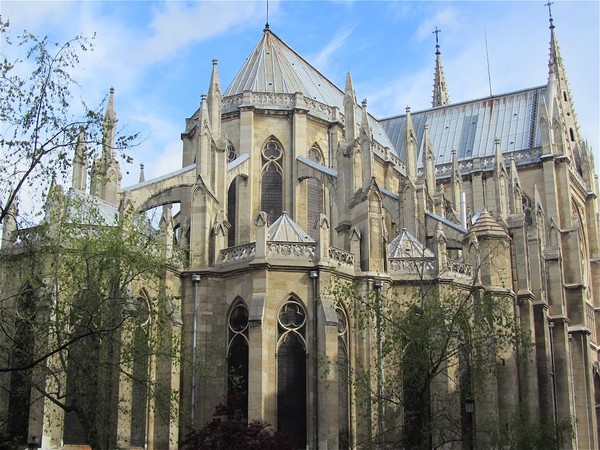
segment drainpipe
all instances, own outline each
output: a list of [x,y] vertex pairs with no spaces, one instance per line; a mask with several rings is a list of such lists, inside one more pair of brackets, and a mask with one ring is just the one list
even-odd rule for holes
[[383,402],[383,372],[382,351],[381,328],[381,301],[380,294],[383,283],[379,278],[373,281],[373,287],[375,291],[376,299],[376,335],[377,343],[376,341],[377,357],[377,387],[378,405],[377,403],[378,411],[378,440],[381,447],[383,449],[384,437],[384,425]]
[[318,423],[319,410],[318,375],[318,318],[318,280],[319,272],[316,270],[312,270],[309,275],[312,281],[313,287],[313,313],[312,322],[313,334],[312,338],[313,352],[313,362],[314,366],[313,371],[313,401],[314,405],[313,422],[313,449],[318,450],[319,440],[319,430]]
[[195,425],[196,393],[197,347],[197,306],[199,299],[199,284],[201,280],[201,276],[198,274],[193,274],[191,278],[193,285],[193,325],[192,348],[192,371],[191,394],[191,409],[190,414],[192,427],[196,426]]

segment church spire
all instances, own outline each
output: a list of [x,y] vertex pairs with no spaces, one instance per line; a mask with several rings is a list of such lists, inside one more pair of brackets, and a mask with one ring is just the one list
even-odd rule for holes
[[212,59],[212,70],[207,100],[212,133],[214,138],[220,136],[221,132],[221,121],[222,99],[222,95],[219,76],[218,68],[216,59]]
[[440,54],[441,56],[439,41],[439,34],[441,31],[436,27],[434,32],[436,41],[436,62],[434,78],[434,82],[432,103],[432,107],[436,107],[445,105],[449,103],[449,97],[444,72],[442,66]]
[[554,103],[552,99],[556,97],[560,106],[560,110],[565,118],[565,128],[564,133],[569,136],[571,143],[580,142],[578,122],[567,77],[566,70],[561,56],[551,8],[552,2],[549,2],[544,5],[548,7],[549,19],[550,38],[549,71],[547,89],[547,107],[548,105],[551,120],[553,119],[554,113],[553,109]]
[[352,78],[349,71],[346,76],[345,89],[345,93],[343,102],[344,106],[344,113],[346,120],[346,127],[345,131],[346,135],[346,140],[350,143],[356,139],[358,135],[357,126],[357,115],[356,98]]
[[83,130],[81,130],[77,140],[74,157],[72,165],[72,188],[81,191],[85,191],[87,183],[87,164],[88,164],[86,143],[85,140],[85,134]]
[[114,108],[114,88],[111,86],[109,93],[108,104],[105,112],[103,128],[103,156],[107,159],[114,160],[115,129],[116,123],[116,116]]

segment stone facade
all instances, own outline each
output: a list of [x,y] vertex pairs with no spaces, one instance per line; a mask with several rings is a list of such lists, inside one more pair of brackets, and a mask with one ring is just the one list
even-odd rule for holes
[[[366,101],[358,105],[350,74],[344,90],[338,89],[268,29],[228,89],[223,93],[215,60],[209,89],[182,134],[182,170],[151,180],[118,191],[119,170],[110,153],[92,171],[92,195],[142,211],[165,205],[180,204],[176,215],[163,208],[164,235],[187,253],[186,268],[173,269],[164,281],[181,299],[181,346],[191,364],[157,360],[151,374],[164,379],[180,397],[179,408],[169,424],[148,408],[147,448],[176,448],[189,426],[201,426],[210,419],[215,407],[235,390],[232,371],[248,397],[247,417],[290,432],[301,448],[361,448],[361,443],[377,437],[383,422],[379,412],[334,364],[331,368],[322,361],[345,361],[349,375],[369,368],[375,391],[379,374],[377,324],[360,325],[352,304],[340,305],[330,289],[337,283],[353,282],[360,295],[412,295],[424,279],[441,292],[475,289],[502,303],[527,337],[532,353],[522,358],[515,350],[494,355],[500,363],[489,383],[474,387],[474,426],[493,419],[495,430],[504,430],[520,404],[526,404],[531,422],[573,420],[577,432],[564,448],[598,449],[597,401],[600,391],[596,316],[600,311],[600,283],[597,182],[592,153],[581,135],[552,24],[548,85],[458,105],[449,104],[438,45],[433,109],[380,120],[368,114]],[[52,404],[31,408],[30,436],[41,436],[44,449],[62,447],[60,415],[51,415]],[[446,392],[450,413],[459,418],[465,415],[458,383],[436,380],[434,390]],[[443,448],[488,448],[491,438],[476,428],[468,438],[463,434]],[[454,113],[465,124],[455,148],[441,147],[441,141],[455,131],[443,121]],[[73,179],[77,189],[86,188],[79,151],[75,159]],[[14,245],[10,225],[4,225],[4,251]],[[127,430],[120,429],[119,447],[128,447]],[[456,381],[458,375],[448,362],[447,379]],[[0,415],[10,414],[1,394]],[[501,105],[509,112],[499,116],[491,112]],[[518,116],[518,106],[527,111],[527,120]],[[112,94],[107,117],[114,118]],[[4,279],[11,268],[2,267]]]

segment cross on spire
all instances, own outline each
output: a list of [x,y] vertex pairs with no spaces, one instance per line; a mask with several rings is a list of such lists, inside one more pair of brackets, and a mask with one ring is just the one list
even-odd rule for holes
[[436,55],[438,55],[440,54],[439,47],[439,41],[438,36],[441,31],[441,30],[436,27],[435,26],[435,30],[431,33],[435,34],[436,44]]
[[549,14],[550,28],[553,29],[554,27],[552,14],[551,7],[551,5],[554,3],[551,1],[549,1],[543,5],[548,7]]

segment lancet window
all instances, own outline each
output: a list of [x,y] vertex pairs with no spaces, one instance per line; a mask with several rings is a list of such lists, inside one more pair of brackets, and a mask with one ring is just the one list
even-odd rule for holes
[[267,142],[262,151],[262,160],[263,164],[262,168],[261,191],[261,210],[266,212],[268,217],[268,223],[271,224],[282,214],[283,208],[283,152],[281,146],[276,140],[271,138]]
[[[227,219],[230,225],[228,232],[228,246],[233,246],[236,244],[235,240],[236,228],[237,196],[237,177],[231,183],[228,190],[227,215]],[[228,141],[226,146],[227,158],[228,164],[237,158],[236,150],[232,143]]]
[[286,432],[294,441],[297,448],[306,448],[306,390],[306,312],[303,306],[296,300],[290,299],[281,308],[278,315],[278,345],[277,356],[278,372],[277,421],[278,429]]
[[149,372],[149,358],[151,351],[149,347],[150,308],[148,299],[145,293],[141,292],[136,301],[134,313],[136,321],[136,326],[132,338],[132,365],[131,416],[131,446],[144,447],[146,439],[147,405],[148,399],[147,392]]
[[230,312],[228,320],[228,396],[236,396],[236,402],[242,412],[243,416],[247,419],[248,409],[248,376],[249,368],[248,359],[249,353],[248,336],[249,330],[248,328],[249,316],[248,310],[245,304],[241,299],[237,299]]

